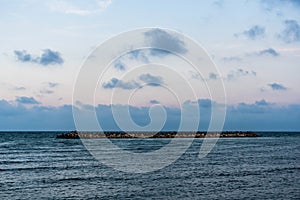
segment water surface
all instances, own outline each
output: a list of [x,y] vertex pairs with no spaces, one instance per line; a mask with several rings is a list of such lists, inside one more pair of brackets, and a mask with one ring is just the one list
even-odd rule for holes
[[[92,157],[79,140],[56,139],[57,132],[1,132],[0,137],[0,199],[116,199],[143,199],[147,198],[166,199],[244,199],[252,198],[261,199],[300,199],[300,133],[260,133],[264,137],[254,138],[221,138],[210,154],[202,160],[197,157],[203,139],[195,139],[193,144],[181,158],[171,165],[161,170],[145,174],[129,174],[117,171],[100,163]],[[128,150],[138,152],[152,151],[168,143],[165,139],[137,140],[120,139],[113,142]]]

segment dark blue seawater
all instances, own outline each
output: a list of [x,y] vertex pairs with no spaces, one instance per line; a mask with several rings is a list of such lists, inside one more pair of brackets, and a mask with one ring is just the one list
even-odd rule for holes
[[[260,133],[264,137],[254,138],[223,138],[218,140],[217,144],[209,155],[203,159],[198,159],[198,153],[203,139],[195,139],[193,144],[183,156],[170,166],[155,172],[143,174],[129,174],[117,171],[100,163],[92,157],[79,140],[56,139],[57,132],[35,132],[7,133],[1,132],[0,137],[0,199],[141,199],[255,199],[300,199],[300,133]],[[167,143],[165,139],[141,140],[124,139],[113,141],[121,146],[125,146],[133,151],[149,151]]]

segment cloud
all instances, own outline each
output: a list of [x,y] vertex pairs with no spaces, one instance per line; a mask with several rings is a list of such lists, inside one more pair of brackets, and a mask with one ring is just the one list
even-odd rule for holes
[[[102,84],[102,88],[107,89],[119,88],[122,89],[129,90],[141,87],[142,85],[134,80],[128,81],[123,81],[116,78],[112,78],[111,80]],[[163,85],[163,81],[162,77],[158,76],[154,76],[148,73],[146,74],[142,74],[137,78],[148,86],[151,86],[156,87],[161,85],[162,83]]]
[[55,92],[52,90],[44,89],[46,90],[41,90],[40,93],[43,94],[53,94]]
[[287,88],[281,84],[275,83],[271,83],[267,85],[272,88],[274,90],[287,90]]
[[94,110],[94,106],[87,104],[85,104],[79,101],[76,101],[75,103],[78,108],[81,109],[89,111],[93,111]]
[[256,76],[256,72],[254,71],[249,71],[241,69],[237,69],[236,71],[231,71],[227,76],[227,80],[235,80],[243,76]]
[[280,55],[277,51],[272,48],[268,48],[270,49],[266,49],[262,50],[256,54],[261,56],[264,55],[271,55],[275,57],[278,57]]
[[97,4],[98,4],[99,7],[103,9],[108,7],[112,2],[112,0],[99,0]]
[[274,49],[272,48],[266,48],[268,49],[263,49],[259,51],[246,53],[245,55],[246,57],[253,56],[269,56],[267,55],[271,56],[276,57],[280,56],[280,53]]
[[[115,62],[114,61],[113,67],[118,70],[120,71],[124,71],[128,68],[126,64],[129,62],[129,65],[131,61],[138,61],[144,63],[149,63],[148,55],[152,54],[151,53],[151,50],[146,49],[136,49],[138,50],[133,50],[129,52],[123,56]],[[139,64],[141,64],[140,62]]]
[[48,2],[48,6],[52,11],[67,14],[72,14],[84,16],[98,13],[102,11],[108,7],[112,2],[112,0],[103,0],[93,1],[89,1],[89,3],[84,2],[86,3],[79,4],[81,3],[77,1],[65,0],[63,1],[61,0],[57,1],[51,1],[49,4]]
[[109,89],[118,88],[128,90],[134,89],[140,87],[140,84],[134,81],[125,82],[116,78],[112,78],[109,82],[103,83],[102,86],[104,89]]
[[272,11],[275,7],[276,8],[282,9],[283,6],[291,6],[295,8],[300,7],[300,1],[298,0],[261,0],[261,3],[264,9],[268,11]]
[[[3,125],[7,124],[8,120],[12,118],[9,117],[13,116],[18,115],[23,113],[26,108],[21,104],[15,101],[16,102],[10,102],[3,99],[1,100],[0,101],[0,124],[3,123]],[[0,125],[1,128],[3,128],[6,126],[2,126]],[[4,118],[4,120],[1,120],[1,118]],[[12,127],[13,129],[13,126]]]
[[208,78],[202,78],[201,74],[194,71],[190,71],[189,73],[190,73],[192,79],[200,80],[204,81],[213,80],[217,80],[217,79],[221,77],[217,74],[212,72],[210,74],[209,72]]
[[198,74],[200,73],[193,71],[188,72],[192,75],[191,76],[192,79],[203,80],[203,77],[202,79],[201,74]]
[[250,29],[246,30],[239,34],[235,34],[236,37],[240,36],[238,35],[243,35],[247,37],[249,39],[255,40],[256,39],[264,37],[265,33],[265,28],[261,26],[257,25],[253,26]]
[[266,106],[268,105],[260,105],[263,103],[259,101],[257,101],[253,104],[248,104],[243,102],[238,104],[237,106],[232,106],[231,109],[237,113],[256,114],[260,114],[265,112],[267,108]]
[[279,34],[279,38],[280,38],[285,42],[287,43],[298,42],[300,41],[300,26],[296,20],[285,20],[284,23],[285,27],[283,31]]
[[40,104],[39,102],[32,97],[20,96],[22,97],[17,97],[16,100],[17,103],[26,104]]
[[139,79],[145,83],[150,86],[161,86],[159,85],[163,84],[163,80],[162,77],[158,76],[154,76],[148,73],[147,74],[143,74],[139,76]]
[[61,56],[59,52],[50,50],[51,49],[45,49],[42,54],[40,58],[38,59],[40,64],[45,65],[45,66],[51,64],[62,64],[64,61]]
[[266,101],[267,100],[261,99],[263,100],[255,101],[255,105],[262,106],[267,106],[272,105]]
[[281,130],[292,131],[292,130],[296,131],[300,130],[300,125],[296,124],[299,119],[299,114],[294,113],[300,111],[300,104],[293,104],[285,106],[279,106],[275,104],[269,105],[267,106],[263,105],[249,104],[245,103],[241,103],[237,106],[227,106],[227,114],[224,129],[230,130],[253,130],[264,131]]
[[209,79],[214,80],[216,80],[218,77],[218,75],[214,73],[210,73],[209,75]]
[[48,82],[48,86],[51,88],[57,87],[59,84],[60,83],[52,82]]
[[233,56],[229,57],[223,57],[222,60],[225,61],[241,61],[242,59],[240,57],[236,56]]
[[[159,49],[166,49],[171,51],[170,53],[175,52],[173,53],[178,53],[180,54],[185,53],[189,50],[186,49],[184,41],[177,37],[161,29],[157,28],[158,29],[155,29],[145,32],[145,37],[148,42],[149,42],[150,46],[155,47]],[[167,55],[165,51],[155,49],[156,52],[154,53],[157,55]]]
[[9,90],[19,91],[23,91],[27,89],[26,87],[22,86],[20,86],[13,84],[1,81],[0,80],[0,85],[3,86]]
[[45,66],[49,65],[62,64],[64,61],[61,55],[58,51],[54,51],[50,49],[45,49],[41,55],[42,56],[37,56],[29,54],[26,50],[15,50],[14,53],[15,54],[18,61],[22,62],[26,62],[37,63]]
[[22,86],[21,86],[14,87],[14,90],[21,91],[22,90],[26,90],[26,88]]
[[33,62],[34,60],[34,58],[33,60],[30,54],[29,54],[24,50],[15,50],[14,52],[17,57],[18,61],[27,62]]
[[[281,106],[263,100],[258,100],[253,103],[246,103],[242,102],[236,105],[228,105],[226,118],[224,126],[224,130],[244,130],[261,131],[265,130],[270,131],[274,130],[299,131],[300,127],[299,120],[300,104],[293,104]],[[34,105],[31,107],[27,107],[17,102],[11,102],[4,100],[0,100],[0,124],[1,130],[75,130],[71,105],[65,105],[56,107],[48,106]],[[200,115],[199,130],[207,130],[210,120],[211,106],[214,105],[216,109],[222,105],[208,99],[200,99],[197,101],[186,101],[182,107],[187,110],[194,109],[197,105],[200,110]],[[111,105],[106,105],[98,104],[95,108],[101,127],[105,130],[119,130],[112,114]],[[179,108],[164,106],[167,114],[167,120],[162,130],[175,130],[179,127],[181,111]],[[130,113],[134,122],[141,125],[146,125],[151,121],[148,114],[150,107],[140,107],[130,106]],[[89,109],[94,107],[83,105],[78,106],[73,106],[73,109],[85,112],[81,109]],[[114,108],[124,110],[125,105],[120,105]],[[190,119],[193,120],[193,115]]]
[[61,106],[57,107],[46,106],[42,106],[39,104],[32,104],[32,107],[25,106],[17,101],[13,102],[9,102],[5,100],[0,100],[0,124],[1,130],[22,130],[20,131],[29,130],[74,130],[75,128],[72,115],[72,106],[68,105]]
[[122,63],[121,62],[117,62],[114,64],[114,68],[121,71],[125,71],[126,70],[126,66]]
[[[149,61],[148,57],[147,57],[143,51],[144,50],[134,50],[129,53],[130,55],[130,57],[129,58],[133,60],[137,60],[141,61],[145,63],[148,63]],[[152,54],[152,50],[151,49],[150,54]]]
[[150,100],[150,103],[153,104],[159,104],[160,102],[156,100],[152,99],[154,100]]
[[151,49],[150,51],[150,55],[153,56],[163,57],[169,55],[173,53],[170,52],[165,50],[159,49]]
[[225,0],[215,0],[212,4],[220,8],[223,8],[225,2],[223,1]]
[[210,107],[216,103],[216,102],[213,101],[209,99],[199,99],[198,102],[199,107],[202,108],[212,108]]
[[53,89],[59,86],[59,83],[53,82],[45,82],[45,86],[46,85],[41,91],[40,89],[40,94],[44,95],[45,94],[53,94],[54,92],[54,90]]

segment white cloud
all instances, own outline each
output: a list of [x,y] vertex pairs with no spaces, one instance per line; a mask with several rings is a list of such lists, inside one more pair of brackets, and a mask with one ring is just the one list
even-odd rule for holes
[[108,7],[112,2],[112,0],[102,0],[98,1],[98,3],[99,7],[103,8],[103,9]]
[[97,13],[102,11],[108,7],[112,2],[112,0],[106,0],[88,1],[92,3],[88,4],[86,0],[85,2],[85,5],[80,4],[75,1],[65,0],[63,1],[58,0],[52,1],[50,2],[52,3],[48,3],[48,7],[49,7],[51,11],[64,13],[67,14],[72,14],[79,15],[83,16]]

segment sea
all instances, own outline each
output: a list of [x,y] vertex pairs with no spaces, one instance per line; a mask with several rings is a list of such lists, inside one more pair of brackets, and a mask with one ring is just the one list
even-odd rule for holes
[[[258,132],[261,137],[249,138],[220,138],[210,153],[205,158],[199,158],[198,154],[203,138],[195,139],[192,144],[180,158],[168,166],[156,171],[145,173],[130,173],[119,171],[106,165],[95,159],[85,147],[80,139],[56,139],[56,135],[63,132],[0,132],[0,199],[105,199],[300,199],[300,133],[288,132]],[[129,147],[129,151],[149,151],[157,149],[166,144],[166,139],[114,139],[117,145]],[[124,160],[125,164],[130,165],[129,161]]]

